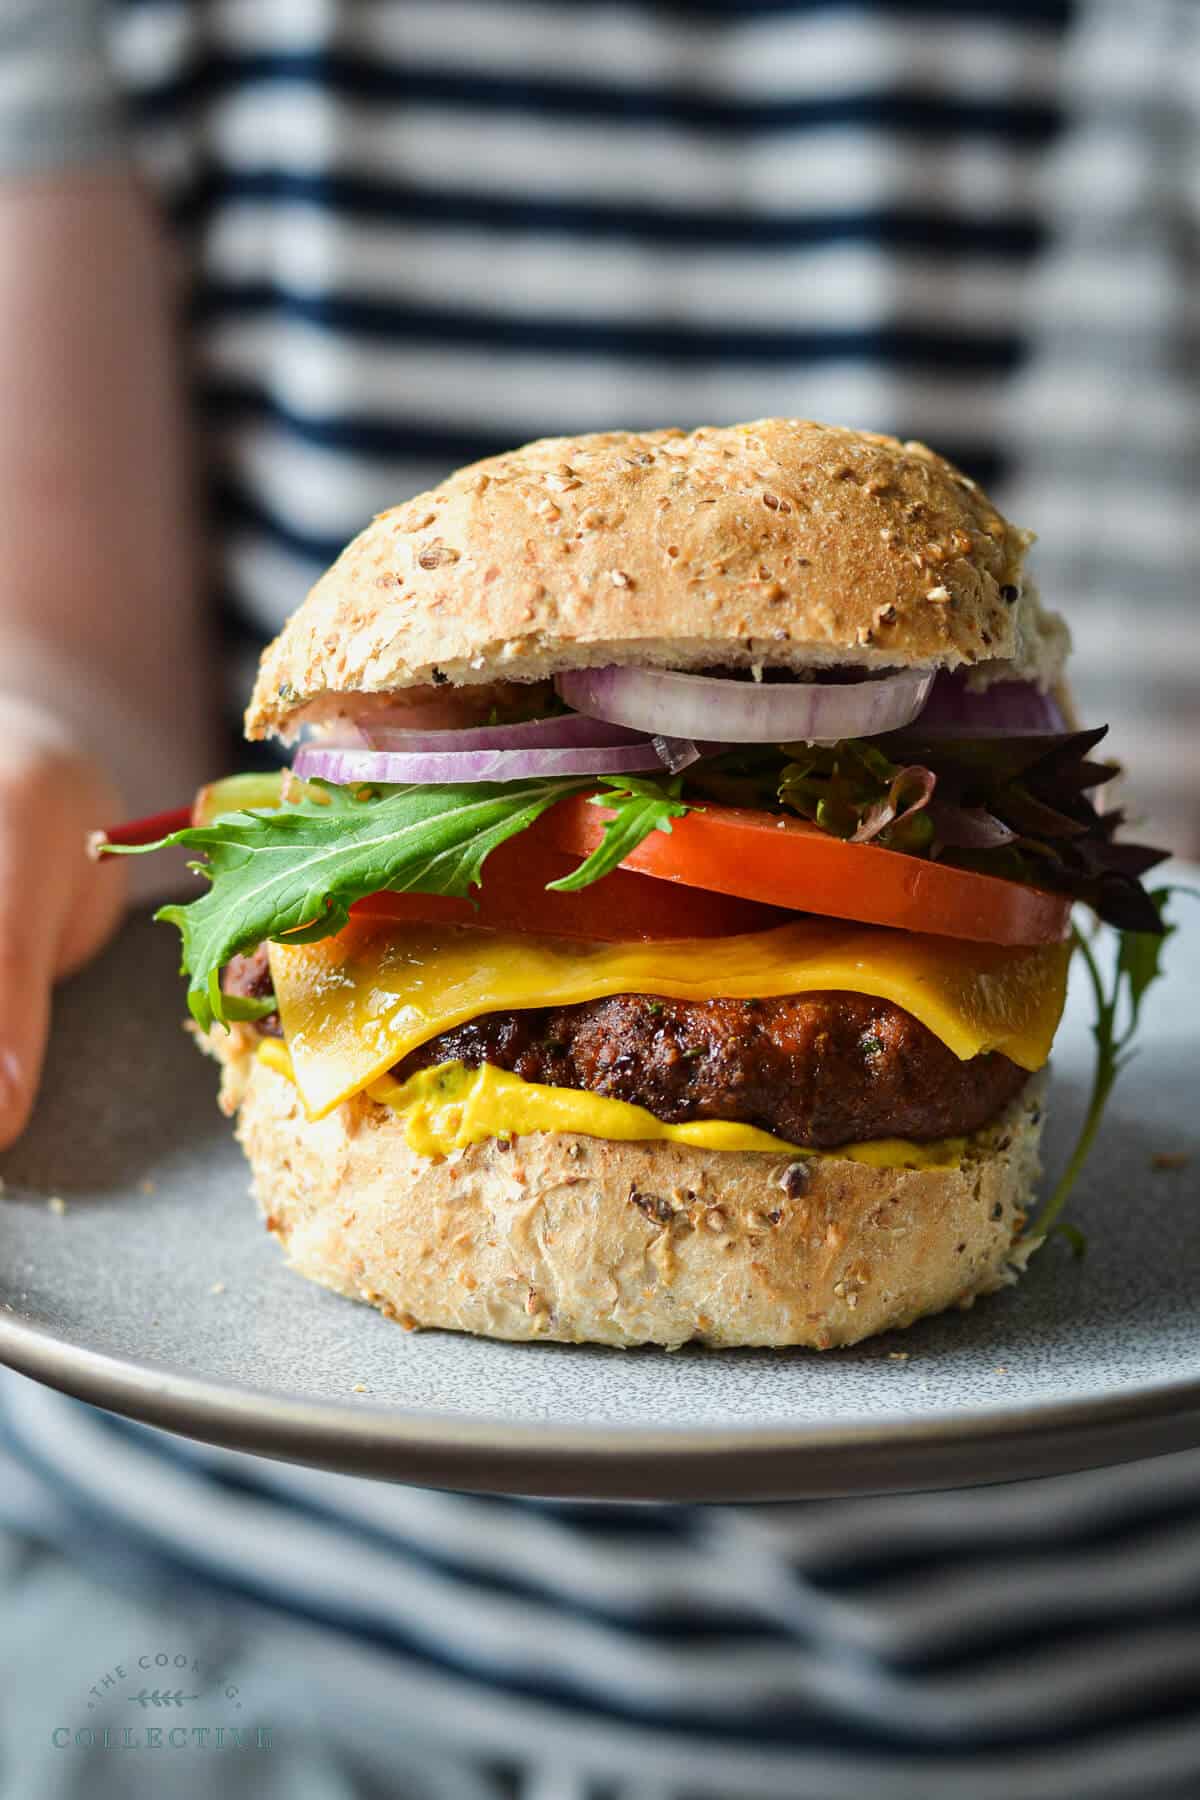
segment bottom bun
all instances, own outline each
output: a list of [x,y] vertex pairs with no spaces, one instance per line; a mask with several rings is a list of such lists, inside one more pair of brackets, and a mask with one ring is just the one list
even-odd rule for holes
[[251,1034],[237,1027],[214,1048],[226,1066],[222,1104],[238,1113],[238,1134],[253,1169],[255,1194],[293,1269],[329,1288],[371,1304],[408,1327],[441,1327],[501,1338],[677,1347],[692,1340],[716,1347],[846,1346],[1008,1283],[1025,1248],[1015,1249],[1039,1172],[1042,1085],[1036,1079],[1000,1120],[971,1138],[956,1169],[886,1170],[838,1157],[805,1158],[549,1133],[479,1143],[435,1162],[410,1150],[396,1115],[362,1096],[311,1123],[288,1079],[253,1059]]

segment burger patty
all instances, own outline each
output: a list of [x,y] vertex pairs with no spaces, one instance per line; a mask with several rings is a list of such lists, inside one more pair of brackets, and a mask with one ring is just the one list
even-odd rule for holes
[[[1028,1073],[997,1052],[962,1061],[911,1015],[892,1003],[854,993],[819,992],[773,998],[692,1002],[626,994],[572,1005],[488,1013],[431,1039],[396,1064],[391,1073],[400,1081],[424,1067],[455,1060],[473,1067],[486,1062],[531,1081],[594,1093],[640,1105],[665,1122],[713,1119],[753,1125],[796,1144],[819,1149],[891,1135],[922,1141],[968,1134],[987,1124],[1020,1092]],[[225,990],[262,998],[271,992],[264,951],[229,965]],[[259,1028],[279,1033],[274,1015]]]
[[1027,1073],[998,1053],[961,1061],[912,1016],[888,1002],[838,991],[758,1000],[715,999],[697,1003],[626,994],[575,1005],[487,1014],[432,1039],[398,1063],[392,1073],[401,1080],[420,1068],[452,1060],[474,1066],[486,1061],[530,1081],[587,1091],[640,1105],[665,1122],[711,1119],[751,1124],[800,1145],[819,1149],[888,1135],[923,1140],[971,1133],[987,1123],[1021,1090]]

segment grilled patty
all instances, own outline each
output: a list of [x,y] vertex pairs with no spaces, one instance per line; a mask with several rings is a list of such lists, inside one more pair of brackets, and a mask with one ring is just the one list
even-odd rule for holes
[[996,1053],[962,1062],[912,1016],[892,1004],[854,994],[821,992],[760,1000],[715,999],[697,1003],[626,994],[569,1006],[488,1014],[444,1033],[410,1054],[392,1071],[398,1079],[438,1062],[491,1063],[531,1081],[587,1091],[640,1105],[667,1123],[713,1118],[753,1125],[801,1145],[820,1149],[886,1135],[925,1140],[973,1132],[994,1117],[1021,1089],[1027,1073]]
[[[394,1066],[399,1081],[421,1068],[453,1060],[475,1067],[485,1061],[532,1081],[587,1091],[640,1105],[665,1122],[714,1119],[751,1124],[805,1147],[824,1148],[891,1135],[922,1141],[971,1133],[989,1122],[1015,1097],[1027,1079],[1026,1071],[996,1052],[963,1062],[911,1015],[889,1002],[852,993],[819,992],[774,998],[691,1002],[627,994],[561,1007],[488,1013],[429,1040]],[[264,950],[230,964],[225,979],[226,990],[264,998],[271,991]],[[259,1028],[279,1032],[274,1017]]]

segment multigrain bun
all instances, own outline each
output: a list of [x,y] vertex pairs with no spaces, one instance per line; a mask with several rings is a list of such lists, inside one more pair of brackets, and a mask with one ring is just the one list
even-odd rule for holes
[[676,668],[1007,665],[1021,658],[1023,629],[1017,606],[1028,534],[1008,524],[977,485],[924,445],[797,420],[766,420],[743,426],[543,440],[464,469],[433,490],[381,514],[345,550],[265,654],[246,720],[247,736],[290,735],[313,709],[328,717],[331,696],[543,679],[565,668],[629,662]]
[[848,1160],[705,1150],[672,1144],[614,1142],[561,1132],[482,1142],[436,1163],[411,1151],[395,1114],[360,1095],[315,1124],[307,1119],[292,1083],[254,1058],[252,1033],[237,1027],[209,1044],[225,1064],[223,1104],[234,1111],[262,1210],[296,1271],[336,1291],[368,1302],[406,1325],[456,1329],[498,1338],[676,1346],[693,1339],[714,1346],[846,1346],[1004,1285],[1039,1168],[1040,1084],[1036,1079],[1001,1119],[971,1139],[959,1169],[918,1171],[878,1169]]

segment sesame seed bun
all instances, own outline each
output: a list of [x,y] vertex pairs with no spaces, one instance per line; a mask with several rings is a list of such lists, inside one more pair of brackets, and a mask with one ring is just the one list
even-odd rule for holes
[[238,1027],[208,1044],[225,1065],[224,1106],[238,1112],[238,1135],[249,1159],[260,1206],[294,1269],[316,1282],[374,1306],[405,1325],[456,1329],[491,1337],[674,1347],[693,1339],[715,1347],[845,1346],[1005,1285],[1026,1247],[1016,1246],[1038,1171],[1042,1084],[1036,1077],[1002,1118],[973,1137],[958,1169],[882,1170],[846,1159],[703,1150],[677,1144],[613,1142],[567,1132],[481,1142],[437,1162],[410,1150],[398,1116],[361,1095],[310,1123],[289,1080],[254,1059],[252,1033]]
[[836,664],[876,667],[926,666],[1015,672],[1040,611],[1018,605],[1028,535],[1008,523],[977,485],[924,445],[797,420],[766,420],[743,426],[543,440],[460,471],[435,489],[381,514],[349,545],[266,652],[245,722],[248,737],[290,736],[304,720],[338,711],[340,698],[541,680],[568,668],[626,662],[683,669],[760,666],[804,670]]

